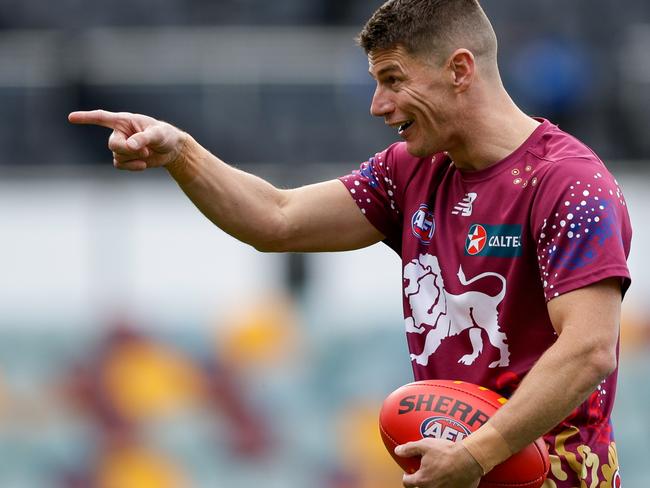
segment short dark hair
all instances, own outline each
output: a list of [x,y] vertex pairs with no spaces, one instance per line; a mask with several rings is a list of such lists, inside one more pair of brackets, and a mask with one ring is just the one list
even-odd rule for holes
[[391,49],[401,45],[411,54],[436,53],[445,58],[458,48],[467,48],[477,57],[488,56],[496,60],[497,43],[495,32],[477,0],[388,0],[370,18],[358,36],[357,41],[367,54],[378,50]]

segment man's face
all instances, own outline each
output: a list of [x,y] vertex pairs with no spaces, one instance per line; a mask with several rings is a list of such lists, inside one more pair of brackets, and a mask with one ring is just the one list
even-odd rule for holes
[[395,128],[402,139],[406,142],[409,153],[418,157],[425,157],[448,149],[451,142],[454,105],[455,99],[451,81],[451,73],[443,66],[438,68],[432,57],[431,62],[426,62],[418,57],[410,55],[402,46],[390,49],[374,51],[369,54],[369,71],[377,83],[371,106],[372,115],[384,118],[385,123]]

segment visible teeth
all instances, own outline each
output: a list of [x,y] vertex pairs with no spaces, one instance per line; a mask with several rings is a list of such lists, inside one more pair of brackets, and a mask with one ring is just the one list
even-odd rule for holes
[[400,134],[406,130],[412,125],[413,121],[408,121],[399,126],[398,133],[400,133]]

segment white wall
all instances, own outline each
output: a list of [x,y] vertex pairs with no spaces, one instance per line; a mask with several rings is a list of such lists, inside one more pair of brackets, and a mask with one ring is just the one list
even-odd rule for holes
[[[40,177],[3,178],[0,182],[0,326],[12,324],[61,326],[91,323],[111,312],[122,311],[144,320],[164,324],[204,321],[235,299],[277,288],[282,281],[282,256],[260,253],[236,241],[213,226],[195,209],[173,182],[161,176],[123,174],[98,177],[92,173],[86,176],[46,178]],[[315,279],[310,288],[310,309],[316,313],[337,315],[344,325],[363,317],[368,324],[389,316],[401,322],[400,265],[395,255],[382,244],[365,250],[339,254],[310,255],[311,274]],[[634,281],[624,306],[648,307],[645,290],[650,289],[650,259],[645,251],[650,243],[650,231],[644,226],[650,207],[646,175],[626,174],[618,177],[628,201],[635,231],[630,262]]]

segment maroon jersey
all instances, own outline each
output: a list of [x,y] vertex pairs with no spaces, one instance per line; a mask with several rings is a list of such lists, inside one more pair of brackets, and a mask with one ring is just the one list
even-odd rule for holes
[[[509,397],[525,375],[557,338],[547,312],[547,302],[562,294],[613,276],[621,279],[623,292],[629,287],[630,278],[626,262],[630,247],[631,229],[625,200],[617,183],[600,160],[589,148],[544,119],[523,145],[506,158],[479,172],[460,171],[445,153],[426,158],[415,158],[407,152],[405,143],[396,143],[361,165],[361,169],[341,178],[367,219],[386,236],[385,242],[401,256],[403,268],[403,299],[406,333],[415,379],[454,379],[477,383]],[[552,467],[547,487],[597,486],[601,488],[620,486],[617,456],[610,421],[618,372],[614,372],[558,427],[545,437],[551,452]]]

